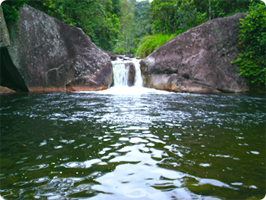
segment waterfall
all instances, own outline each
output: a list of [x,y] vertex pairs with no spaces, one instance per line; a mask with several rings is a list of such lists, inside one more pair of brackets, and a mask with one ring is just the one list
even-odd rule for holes
[[113,80],[114,86],[127,86],[128,80],[129,70],[130,69],[125,67],[125,63],[119,62],[114,62],[112,63],[113,69]]
[[139,60],[135,59],[131,59],[133,60],[125,60],[127,61],[120,60],[112,61],[113,71],[113,82],[114,87],[121,86],[128,86],[129,68],[129,66],[126,67],[126,63],[133,63],[135,69],[135,73],[134,82],[133,86],[138,87],[142,87],[142,80],[140,67]]
[[[126,60],[118,59],[114,61],[112,61],[113,73],[113,83],[111,87],[106,90],[96,91],[79,91],[79,93],[95,93],[113,95],[118,95],[118,101],[120,95],[132,95],[153,94],[170,94],[170,92],[157,90],[152,88],[147,88],[142,86],[143,84],[142,75],[141,77],[140,61],[139,59],[133,58],[134,59]],[[134,83],[130,88],[128,85],[128,79],[130,75],[131,77],[132,70],[130,73],[130,66],[133,64],[135,70]]]
[[135,79],[134,86],[138,87],[142,87],[143,83],[141,74],[140,65],[140,61],[136,59],[133,60],[133,61],[135,68]]

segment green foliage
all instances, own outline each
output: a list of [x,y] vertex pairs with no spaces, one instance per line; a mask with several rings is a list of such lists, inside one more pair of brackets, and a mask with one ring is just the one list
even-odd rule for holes
[[[171,34],[177,35],[187,30],[203,23],[207,21],[210,13],[212,18],[223,17],[227,16],[232,15],[238,12],[244,12],[248,11],[248,7],[250,0],[232,0],[228,1],[220,0],[153,0],[150,7],[150,17],[152,25],[153,33],[161,33],[156,35],[143,37],[139,42],[139,47],[135,55],[142,57],[146,57],[150,53],[160,46],[159,44],[164,44],[159,41],[157,43],[152,40],[161,40],[162,36],[161,34],[165,34],[167,38],[167,36]],[[252,0],[256,3],[261,0]]]
[[21,7],[26,3],[33,7],[46,13],[51,16],[56,18],[63,22],[73,26],[77,26],[81,28],[92,40],[96,45],[105,50],[112,50],[115,46],[118,40],[120,33],[120,22],[118,16],[121,16],[121,0],[6,0],[2,5],[5,17],[7,23],[18,20],[19,15],[18,12],[19,7]]
[[150,22],[150,12],[149,7],[150,9],[150,4],[148,0],[144,1],[141,1],[136,3],[134,7],[135,7],[134,14],[134,20],[136,24],[135,35],[135,39],[139,39],[147,34],[151,34],[152,26]]
[[240,26],[239,45],[240,54],[238,54],[236,61],[232,61],[232,64],[235,64],[239,66],[239,71],[241,76],[248,78],[251,82],[251,87],[265,87],[266,83],[266,65],[265,61],[266,57],[266,6],[262,3],[258,4],[253,2],[250,8],[249,14],[245,18],[240,20]]
[[134,6],[127,0],[121,0],[121,10],[122,14],[119,19],[121,27],[120,31],[120,35],[118,44],[116,45],[116,49],[121,49],[122,47],[125,51],[125,53],[128,53],[128,50],[130,46],[134,46],[132,42],[134,38],[134,31],[136,26],[134,22]]
[[193,2],[193,0],[171,0],[167,1],[163,0],[154,0],[151,4],[151,20],[155,34],[156,33],[171,34],[176,32],[176,31],[180,29],[183,30],[187,30],[197,25],[197,17],[198,13],[195,6]]
[[134,47],[130,47],[128,53],[131,54],[135,54],[136,50]]
[[159,34],[156,34],[152,35],[144,36],[141,40],[140,45],[137,50],[136,52],[136,56],[143,58],[147,57],[150,54],[155,50],[165,43],[174,38],[176,36],[173,34],[169,35]]
[[[230,16],[236,13],[245,12],[247,12],[249,8],[249,5],[251,0],[194,0],[194,3],[196,7],[198,12],[202,13],[206,13],[206,16],[211,16],[211,20],[212,19],[219,17],[223,17]],[[252,0],[257,3],[261,0]],[[208,12],[211,11],[211,13]]]
[[135,0],[121,0],[121,11],[122,15],[119,18],[121,26],[120,33],[119,41],[116,45],[114,51],[118,52],[121,48],[125,49],[125,53],[135,53],[135,51],[139,42],[141,37],[147,34],[151,34],[151,26],[149,18],[149,12],[150,4],[148,0],[138,2]]
[[205,13],[202,13],[198,12],[197,17],[195,24],[198,25],[205,23],[207,21],[208,21],[207,15],[206,11]]
[[16,22],[19,18],[19,14],[18,12],[20,7],[21,7],[28,1],[26,0],[15,0],[17,1],[11,0],[6,0],[1,4],[3,11],[6,22],[9,23]]
[[29,0],[28,4],[60,20],[70,25],[73,25],[81,28],[92,40],[96,45],[105,50],[109,50],[109,51],[113,49],[118,40],[120,27],[120,22],[118,18],[120,14],[121,7],[120,0]]
[[[178,34],[207,21],[210,14],[212,18],[228,16],[237,12],[243,12],[247,11],[250,0],[232,0],[228,1],[220,0],[153,0],[151,4],[148,0],[141,1],[131,0],[6,0],[2,5],[7,22],[18,20],[18,10],[25,2],[33,7],[42,11],[70,25],[80,27],[92,40],[96,45],[105,50],[112,51],[123,54],[126,53],[135,53],[141,57],[145,57],[161,45],[169,40],[174,35]],[[261,0],[252,0],[256,3]],[[208,12],[211,7],[211,13]],[[158,33],[152,36],[152,33]],[[252,54],[253,59],[256,56]]]
[[112,12],[118,16],[116,17],[120,17],[122,15],[121,8],[121,1],[119,0],[112,0],[112,2],[113,10],[109,12]]
[[156,49],[171,39],[175,36],[189,29],[207,21],[207,13],[199,13],[196,8],[194,4],[193,0],[153,0],[151,4],[149,14],[150,12],[150,17],[152,24],[153,33],[157,33],[154,35],[143,36],[139,42],[139,46],[137,50],[136,55],[140,57],[146,57]]
[[125,50],[122,48],[114,50],[114,53],[120,55],[124,55],[125,54]]

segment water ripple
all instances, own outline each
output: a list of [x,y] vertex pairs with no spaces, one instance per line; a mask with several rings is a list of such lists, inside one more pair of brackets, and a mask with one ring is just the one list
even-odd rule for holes
[[22,94],[6,95],[1,98],[1,150],[0,194],[6,199],[87,199],[175,199],[233,199],[263,198],[265,191],[265,121],[265,97],[261,95],[232,95],[166,94],[114,95],[101,93],[64,93],[42,94]]

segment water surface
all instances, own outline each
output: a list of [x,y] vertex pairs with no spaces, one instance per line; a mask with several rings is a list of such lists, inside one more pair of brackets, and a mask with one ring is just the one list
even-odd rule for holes
[[265,195],[265,95],[210,95],[167,93],[154,91],[129,94],[113,94],[107,91],[98,93],[61,93],[39,94],[10,94],[1,96],[1,157],[0,180],[0,195],[6,199],[116,199],[187,199],[262,199]]

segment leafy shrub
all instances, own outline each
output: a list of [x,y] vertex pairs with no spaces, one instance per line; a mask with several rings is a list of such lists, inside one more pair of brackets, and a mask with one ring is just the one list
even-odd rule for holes
[[130,47],[128,53],[131,54],[135,54],[136,50],[134,47]]
[[5,0],[1,5],[1,6],[3,10],[4,16],[7,23],[14,22],[16,22],[19,18],[19,14],[18,12],[19,8],[23,6],[27,1],[28,0],[15,0],[17,1],[11,0]]
[[265,77],[266,79],[266,65],[265,61],[266,57],[265,58],[266,52],[266,7],[264,3],[258,4],[252,3],[250,7],[249,13],[244,19],[240,19],[240,31],[238,47],[240,52],[237,56],[237,60],[230,63],[235,64],[240,67],[239,68],[240,75],[249,79],[251,83],[251,87],[261,88],[265,88],[266,82]]
[[114,53],[120,55],[124,55],[125,53],[125,52],[124,48],[119,48],[121,49],[116,49],[115,48]]
[[[150,54],[155,50],[165,43],[172,39],[177,35],[175,34],[168,35],[158,34],[154,34],[156,35],[151,35],[145,36],[142,38],[141,39],[140,44],[136,52],[136,56],[143,58],[147,57]],[[178,32],[181,33],[181,32],[182,31]]]
[[207,15],[206,11],[205,13],[202,13],[198,12],[198,13],[195,25],[197,26],[204,23],[208,21]]

